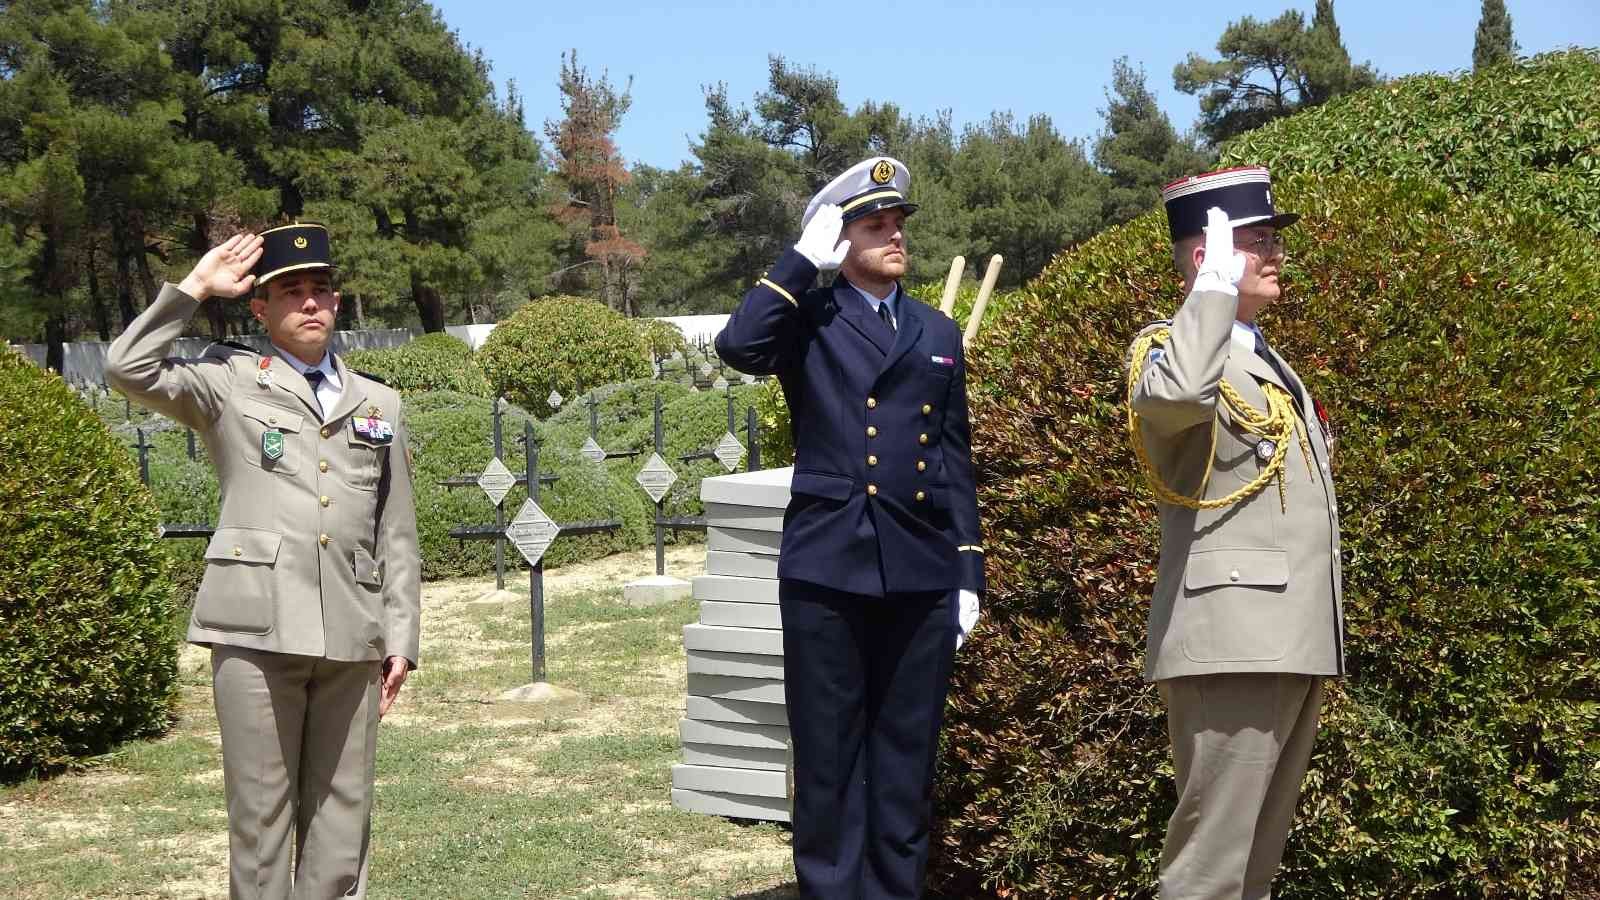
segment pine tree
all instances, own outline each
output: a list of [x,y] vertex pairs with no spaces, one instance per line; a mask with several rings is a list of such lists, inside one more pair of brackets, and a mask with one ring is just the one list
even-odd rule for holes
[[1480,20],[1477,26],[1473,54],[1473,69],[1477,70],[1514,59],[1518,53],[1519,49],[1513,38],[1511,18],[1503,0],[1483,0]]
[[1148,88],[1143,70],[1130,65],[1125,56],[1114,61],[1112,82],[1107,92],[1107,105],[1102,111],[1104,130],[1094,143],[1094,162],[1109,176],[1110,182],[1104,213],[1107,225],[1125,222],[1154,207],[1162,186],[1175,178],[1200,171],[1210,159],[1191,142],[1180,137]]

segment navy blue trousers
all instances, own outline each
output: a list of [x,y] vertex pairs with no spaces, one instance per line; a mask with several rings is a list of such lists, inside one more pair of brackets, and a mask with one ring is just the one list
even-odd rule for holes
[[921,897],[928,854],[931,793],[938,739],[955,647],[955,591],[864,596],[794,580],[780,581],[787,711],[794,749],[795,789],[792,842],[799,887],[803,896],[825,900],[872,900]]

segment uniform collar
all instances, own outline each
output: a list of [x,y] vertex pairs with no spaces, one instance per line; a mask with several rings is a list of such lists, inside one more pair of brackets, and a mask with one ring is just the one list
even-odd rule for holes
[[851,287],[866,301],[872,312],[876,315],[881,304],[888,303],[891,315],[898,319],[898,302],[900,290],[897,282],[887,297],[880,299],[852,283]]
[[303,376],[313,370],[320,370],[324,375],[328,384],[336,388],[343,388],[337,368],[334,363],[331,352],[325,351],[323,358],[316,366],[308,366],[299,359],[272,342],[272,347],[282,359]]
[[1266,342],[1259,326],[1255,322],[1246,323],[1235,320],[1232,324],[1232,345],[1242,353],[1248,355],[1256,353],[1258,347],[1266,347]]

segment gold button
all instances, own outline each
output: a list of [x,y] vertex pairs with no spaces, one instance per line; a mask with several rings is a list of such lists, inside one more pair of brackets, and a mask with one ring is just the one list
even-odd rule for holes
[[872,496],[876,496],[878,492],[878,487],[874,484],[868,484],[866,489],[868,494]]
[[868,425],[866,429],[866,433],[869,438],[876,437],[878,432],[875,426]]
[[926,500],[926,493],[923,491],[918,491],[915,495],[915,499],[919,502]]
[[919,472],[925,471],[927,466],[926,461],[922,460],[919,460],[916,467]]
[[277,425],[278,421],[277,417],[273,416],[269,416],[268,421],[268,425]]
[[874,455],[869,455],[867,458],[867,466],[876,466],[878,463],[878,458]]
[[328,546],[332,539],[325,533],[319,536],[319,543],[324,547]]
[[322,506],[325,507],[329,506],[330,502],[330,498],[325,495],[319,498],[319,501]]
[[869,409],[876,407],[877,403],[876,398],[869,396],[867,399],[866,404]]
[[332,436],[334,432],[334,428],[330,426],[322,428],[321,433],[324,438],[328,438]]
[[235,545],[232,550],[233,556],[238,557],[242,556],[242,547]]
[[323,460],[319,462],[319,471],[323,473],[328,472],[329,468],[329,464],[327,460]]
[[922,408],[922,412],[925,416],[931,414],[933,407],[928,404],[924,404]]
[[925,445],[929,443],[929,436],[925,433],[919,434],[919,443]]

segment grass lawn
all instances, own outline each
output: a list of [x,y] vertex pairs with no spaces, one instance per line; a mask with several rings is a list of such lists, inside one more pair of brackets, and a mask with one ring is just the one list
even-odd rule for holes
[[[653,569],[653,550],[554,571],[546,579],[549,681],[578,695],[548,706],[501,702],[498,694],[529,681],[529,622],[525,574],[507,578],[519,601],[480,600],[494,588],[493,578],[425,584],[421,668],[413,674],[380,730],[371,898],[793,898],[787,830],[773,825],[741,823],[677,811],[670,804],[670,767],[678,758],[677,726],[686,693],[681,627],[697,616],[694,601],[639,610],[620,604],[621,584]],[[227,897],[227,843],[220,756],[207,651],[186,647],[181,662],[178,721],[161,740],[126,745],[81,773],[0,789],[0,896],[19,898]],[[702,571],[703,545],[671,549],[668,570],[682,578]]]

